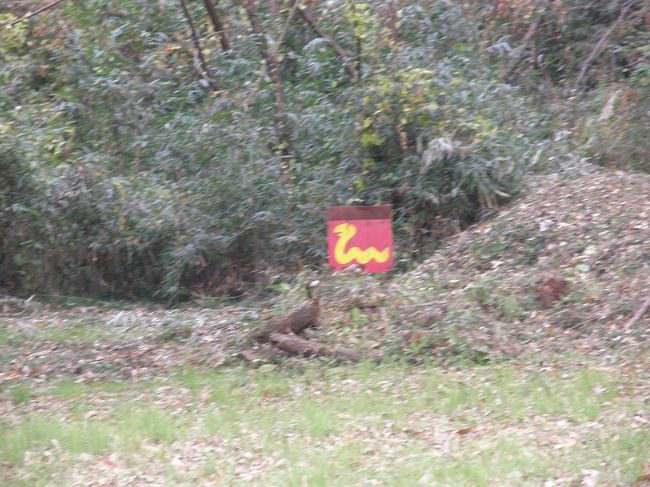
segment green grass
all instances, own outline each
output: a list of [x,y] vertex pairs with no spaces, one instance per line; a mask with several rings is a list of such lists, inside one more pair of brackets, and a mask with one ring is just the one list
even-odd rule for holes
[[9,338],[9,334],[7,329],[3,327],[0,327],[0,346],[5,346],[3,345],[7,344]]
[[0,459],[16,464],[21,463],[27,451],[34,449],[56,449],[60,448],[71,453],[80,453],[99,454],[108,451],[110,446],[110,438],[105,426],[97,422],[80,421],[70,424],[64,423],[53,417],[42,417],[34,415],[26,416],[25,421],[15,426],[10,427],[6,426],[0,432]]
[[11,397],[12,402],[16,405],[26,404],[31,400],[32,396],[32,391],[30,387],[25,384],[20,383],[14,385],[9,388],[9,392]]
[[100,324],[90,323],[79,323],[72,326],[64,326],[49,327],[44,329],[39,333],[38,337],[40,340],[62,342],[76,341],[89,342],[96,341],[102,338],[103,335]]
[[144,439],[155,443],[169,443],[180,437],[182,431],[181,420],[170,413],[154,407],[147,407],[141,408],[136,405],[130,405],[123,410],[119,407],[115,415],[114,427],[118,445],[122,450],[130,451],[138,448]]
[[[36,393],[39,398],[49,395],[68,402],[68,412],[59,411],[37,417],[25,410],[22,420],[3,425],[0,434],[0,459],[16,467],[22,465],[25,452],[51,449],[55,439],[64,457],[74,466],[74,453],[137,455],[145,444],[157,445],[159,468],[135,461],[132,468],[161,472],[167,482],[200,483],[208,477],[230,485],[354,485],[370,479],[382,485],[540,485],[550,478],[569,477],[580,483],[583,469],[600,470],[602,485],[629,483],[643,473],[643,462],[650,458],[650,432],[633,426],[634,417],[649,413],[647,403],[634,392],[644,381],[594,367],[575,365],[541,372],[533,369],[525,371],[509,365],[476,366],[454,371],[428,366],[417,368],[401,365],[382,366],[366,363],[353,367],[308,366],[303,373],[267,368],[257,372],[241,368],[204,372],[188,369],[176,371],[162,387],[156,383],[130,388],[115,383],[83,385],[65,380]],[[198,455],[191,475],[168,465],[173,446],[198,442],[221,444],[220,454]],[[258,462],[253,480],[242,477],[242,465]],[[102,407],[105,414],[87,419],[86,412]]]
[[76,382],[70,379],[64,379],[51,386],[47,391],[52,396],[64,399],[76,399],[100,393],[105,393],[114,394],[135,389],[140,391],[155,387],[155,383],[145,382],[138,383],[136,387],[132,384],[109,381],[89,384]]

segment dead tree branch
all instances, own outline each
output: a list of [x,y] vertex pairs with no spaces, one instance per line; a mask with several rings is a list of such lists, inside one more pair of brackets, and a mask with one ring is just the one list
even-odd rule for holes
[[272,82],[274,91],[274,110],[276,125],[276,130],[279,138],[280,146],[284,146],[283,151],[287,150],[288,139],[286,119],[285,101],[281,76],[276,55],[270,48],[257,14],[256,5],[254,0],[244,0],[243,5],[248,17],[254,36],[255,43],[266,66],[268,75]]
[[280,49],[289,30],[290,24],[294,17],[297,9],[297,0],[292,0],[290,3],[290,10],[284,25],[283,30],[278,40],[277,45],[277,49]]
[[540,24],[547,6],[545,1],[540,7],[534,19],[523,38],[519,51],[509,64],[506,71],[506,79],[511,76],[515,69],[524,58],[524,52],[528,47],[531,40],[539,27]]
[[214,92],[215,91],[220,91],[218,86],[212,77],[201,48],[200,42],[185,0],[180,0],[181,7],[190,29],[190,34],[198,56],[200,63],[203,77]]
[[618,17],[610,26],[601,37],[583,63],[575,82],[575,88],[577,89],[581,86],[588,69],[597,56],[599,55],[611,35],[619,25],[625,18],[631,6],[632,2],[627,2],[622,8]]
[[280,349],[288,353],[306,356],[324,356],[331,357],[350,362],[359,362],[364,356],[358,351],[342,347],[328,347],[315,343],[311,342],[291,333],[287,334],[277,333],[272,333],[269,338],[272,343]]
[[8,29],[19,23],[29,19],[63,2],[65,0],[56,0],[48,4],[33,12],[30,12],[23,16],[19,18],[0,27],[0,30]]
[[280,349],[289,353],[307,356],[312,356],[319,355],[321,351],[321,347],[302,338],[292,333],[272,333],[269,337],[270,341],[276,345]]
[[317,21],[309,11],[304,7],[299,6],[296,11],[306,23],[314,32],[317,35],[332,47],[337,55],[342,61],[347,72],[352,79],[356,79],[357,75],[355,68],[349,63],[350,56],[343,47],[338,44],[329,34],[319,27]]

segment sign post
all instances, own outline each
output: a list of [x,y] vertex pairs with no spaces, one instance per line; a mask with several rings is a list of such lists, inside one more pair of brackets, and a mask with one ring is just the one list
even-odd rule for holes
[[394,251],[392,229],[392,207],[388,205],[363,207],[359,206],[337,207],[330,207],[327,212],[328,222],[327,234],[328,246],[328,259],[332,268],[339,270],[352,265],[357,265],[367,272],[386,272],[392,268],[394,257]]

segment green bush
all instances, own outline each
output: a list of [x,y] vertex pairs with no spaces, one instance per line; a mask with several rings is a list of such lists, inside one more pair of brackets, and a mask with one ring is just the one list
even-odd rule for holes
[[[511,79],[501,74],[510,61],[493,48],[505,34],[519,40],[526,27],[513,9],[487,16],[491,2],[468,4],[423,0],[403,2],[390,25],[383,5],[344,2],[334,5],[316,3],[310,7],[322,28],[350,54],[349,64],[360,54],[363,82],[352,81],[333,49],[296,18],[287,23],[288,10],[277,11],[258,1],[258,16],[273,48],[277,47],[283,81],[285,133],[277,131],[273,86],[266,76],[244,11],[227,1],[221,6],[233,48],[223,53],[200,2],[189,3],[208,66],[221,91],[211,92],[198,72],[186,22],[176,3],[118,0],[110,4],[95,0],[81,4],[68,3],[47,13],[52,21],[26,21],[0,49],[0,272],[0,286],[28,292],[83,293],[99,296],[176,300],[204,294],[240,294],[277,269],[295,270],[324,262],[324,214],[329,205],[392,203],[400,267],[435,247],[439,238],[472,222],[486,211],[517,194],[528,163],[539,159],[543,147],[551,158],[555,128],[567,123],[566,116],[543,105],[532,81],[551,73],[550,82],[564,82],[578,67],[573,50],[561,50],[576,39],[589,44],[609,26],[619,11],[600,13],[572,2],[559,2],[533,38],[536,47],[549,60],[534,74],[517,66]],[[609,148],[626,144],[631,162],[643,155],[634,151],[647,116],[641,107],[633,113],[617,105],[615,127],[628,127],[609,133],[606,124],[594,123],[596,138],[587,137],[581,145],[605,158]],[[635,93],[641,93],[644,62],[634,68]],[[635,23],[626,39],[639,40],[644,34]],[[561,31],[560,44],[544,41]],[[581,31],[592,16],[598,22]],[[284,31],[283,45],[274,45]]]

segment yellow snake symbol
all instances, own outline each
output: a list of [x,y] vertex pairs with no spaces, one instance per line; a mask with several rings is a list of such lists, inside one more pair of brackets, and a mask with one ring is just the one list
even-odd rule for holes
[[349,241],[357,232],[357,227],[349,223],[343,223],[336,226],[333,230],[339,237],[334,250],[334,258],[340,264],[344,265],[354,261],[360,264],[366,264],[373,259],[379,263],[384,263],[389,259],[390,251],[388,247],[379,252],[374,246],[363,250],[358,247],[352,247],[346,251],[346,246]]

